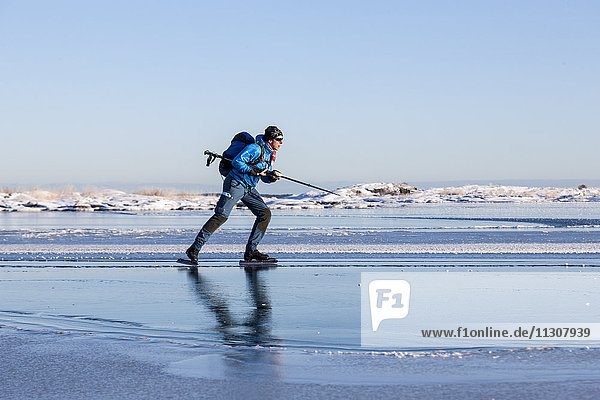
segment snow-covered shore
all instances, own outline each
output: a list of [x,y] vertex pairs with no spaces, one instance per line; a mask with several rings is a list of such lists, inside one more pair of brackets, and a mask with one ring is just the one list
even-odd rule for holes
[[[420,190],[405,184],[387,183],[354,184],[353,185],[335,190],[336,195],[313,191],[287,196],[265,196],[266,203],[273,209],[341,208],[395,207],[411,203],[451,203],[455,202],[490,203],[507,202],[522,203],[574,202],[600,202],[600,188],[551,188],[491,185],[470,185]],[[0,192],[0,211],[150,211],[189,210],[211,210],[218,200],[218,194],[141,194],[109,189],[83,192],[69,191],[54,192],[35,189],[37,190],[6,193]]]

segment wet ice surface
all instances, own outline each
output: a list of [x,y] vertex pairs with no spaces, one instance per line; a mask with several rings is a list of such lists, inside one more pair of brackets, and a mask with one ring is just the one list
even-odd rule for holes
[[[579,342],[570,347],[513,345],[483,346],[479,343],[451,347],[436,343],[416,349],[414,344],[387,349],[360,346],[360,272],[398,272],[437,284],[437,293],[429,286],[425,300],[431,309],[418,323],[427,326],[444,320],[443,309],[457,300],[457,318],[445,321],[465,321],[459,310],[473,304],[471,322],[600,322],[600,227],[600,207],[594,204],[488,205],[423,205],[392,209],[362,210],[275,211],[272,224],[261,248],[282,259],[279,268],[249,271],[236,267],[253,218],[245,211],[236,209],[222,231],[216,233],[202,255],[203,267],[196,272],[174,265],[210,212],[142,213],[138,214],[78,213],[0,214],[0,336],[26,344],[1,350],[4,357],[14,357],[12,377],[37,367],[22,364],[26,359],[63,360],[92,364],[88,349],[94,347],[96,359],[107,361],[96,369],[111,368],[111,359],[128,360],[139,367],[124,368],[120,373],[153,393],[162,390],[142,377],[149,365],[183,393],[193,393],[193,382],[221,393],[219,382],[227,382],[245,395],[246,382],[286,391],[281,397],[319,398],[329,391],[356,398],[368,393],[401,393],[387,387],[397,384],[423,396],[446,394],[450,398],[470,393],[474,397],[485,395],[491,387],[506,398],[526,393],[550,394],[559,389],[593,397],[600,382],[596,368],[600,353],[596,343]],[[52,376],[60,394],[60,380],[88,381],[76,368]]]
[[[432,327],[445,319],[440,304],[455,304],[457,317],[448,321],[464,321],[465,314],[482,322],[530,321],[597,322],[600,293],[597,289],[600,272],[595,268],[555,266],[533,267],[463,266],[447,267],[413,266],[294,266],[252,271],[234,267],[205,267],[197,271],[175,267],[116,267],[109,268],[5,267],[0,269],[0,334],[9,337],[24,335],[37,345],[20,347],[27,355],[42,353],[44,360],[55,356],[54,343],[58,341],[69,362],[90,358],[89,349],[95,348],[94,363],[105,358],[106,368],[113,368],[112,358],[150,365],[184,387],[177,377],[200,379],[205,387],[227,381],[253,391],[254,385],[337,385],[353,397],[360,397],[366,386],[379,387],[381,395],[389,385],[420,385],[428,393],[447,393],[438,384],[482,394],[488,385],[499,385],[508,397],[519,393],[519,385],[562,385],[579,390],[591,382],[600,383],[596,367],[600,354],[596,342],[577,342],[567,347],[500,344],[482,347],[479,342],[467,342],[457,347],[434,342],[421,348],[405,347],[386,349],[360,346],[360,272],[400,270],[412,283],[416,274],[435,284],[437,296],[427,293],[422,301],[431,311],[417,323],[420,328]],[[71,370],[52,378],[69,385],[88,376]],[[132,381],[142,380],[148,367],[123,369]],[[478,300],[473,310],[479,313],[475,318],[465,307],[474,297]],[[418,295],[413,300],[415,315],[420,315]],[[455,283],[468,281],[463,287]]]

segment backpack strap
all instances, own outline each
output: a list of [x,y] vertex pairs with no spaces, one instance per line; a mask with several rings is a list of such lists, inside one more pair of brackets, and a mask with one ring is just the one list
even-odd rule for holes
[[[249,163],[247,164],[253,166],[254,166],[260,163],[261,162],[265,161],[264,158],[264,154],[265,150],[263,146],[259,143],[258,142],[255,144],[258,144],[261,150],[261,154],[260,155],[256,160]],[[270,163],[269,164],[270,166]]]

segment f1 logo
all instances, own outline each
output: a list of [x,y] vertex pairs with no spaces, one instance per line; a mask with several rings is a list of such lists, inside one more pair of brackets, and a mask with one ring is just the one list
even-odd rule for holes
[[369,294],[372,328],[374,333],[378,330],[381,322],[386,319],[400,319],[404,318],[408,315],[410,296],[410,284],[404,280],[374,280],[369,283]]

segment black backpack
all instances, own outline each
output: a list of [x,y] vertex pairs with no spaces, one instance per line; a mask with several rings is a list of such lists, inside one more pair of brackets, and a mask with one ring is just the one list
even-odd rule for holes
[[[234,136],[229,147],[222,153],[223,158],[221,160],[219,164],[219,172],[224,177],[228,175],[232,168],[232,164],[231,162],[247,145],[256,143],[254,137],[247,132],[240,132]],[[259,144],[261,151],[260,157],[255,161],[249,164],[254,165],[264,161],[264,148]]]

